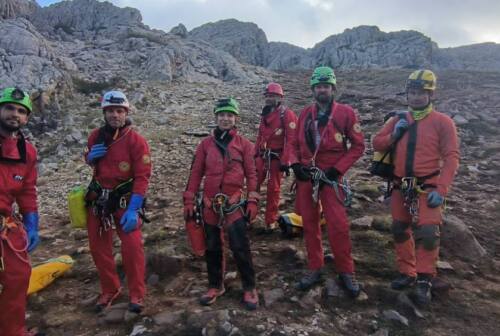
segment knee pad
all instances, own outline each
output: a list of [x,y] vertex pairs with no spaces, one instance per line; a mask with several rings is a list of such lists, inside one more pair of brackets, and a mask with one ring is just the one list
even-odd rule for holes
[[409,233],[407,231],[410,226],[410,223],[402,222],[403,221],[394,220],[392,224],[392,228],[391,229],[395,243],[402,243],[407,241],[410,237]]
[[422,246],[426,250],[431,251],[435,249],[439,246],[440,238],[440,230],[439,225],[421,225],[414,229],[415,243],[417,247]]
[[214,225],[205,225],[204,228],[205,228],[206,240],[206,247],[207,251],[212,251],[214,252],[218,251],[222,251],[222,245],[220,228]]
[[247,223],[244,218],[240,218],[231,224],[227,229],[228,233],[229,243],[231,250],[236,251],[245,251],[249,250],[249,243],[247,235]]

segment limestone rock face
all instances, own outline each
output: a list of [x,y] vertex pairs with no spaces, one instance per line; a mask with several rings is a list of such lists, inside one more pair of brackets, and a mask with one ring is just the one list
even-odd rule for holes
[[58,81],[65,79],[66,75],[64,70],[63,59],[56,56],[57,52],[51,45],[35,28],[29,21],[24,18],[2,20],[0,23],[0,54],[0,81],[3,87],[18,85],[27,90],[54,87]]
[[241,22],[234,19],[229,19],[212,23],[208,23],[194,29],[190,33],[190,38],[198,40],[207,41],[218,49],[228,52],[241,62],[255,65],[264,66],[265,64],[268,43],[267,38],[263,30],[259,28],[256,24],[252,23]]
[[439,49],[434,52],[434,66],[440,69],[458,69],[484,71],[500,71],[500,45],[495,43],[483,43],[466,46]]
[[32,0],[0,0],[0,18],[5,19],[20,17],[25,17],[29,16],[38,9],[40,8],[36,1]]
[[396,67],[426,67],[430,65],[432,57],[432,49],[434,45],[431,39],[418,32],[412,31],[403,31],[391,33],[382,32],[375,26],[362,26],[351,29],[346,29],[342,34],[334,35],[315,45],[312,51],[312,56],[316,64],[328,64],[336,68],[373,68]]

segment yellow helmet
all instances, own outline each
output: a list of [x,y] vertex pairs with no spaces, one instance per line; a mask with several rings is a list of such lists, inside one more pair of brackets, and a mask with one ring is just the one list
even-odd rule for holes
[[430,70],[417,70],[411,73],[406,82],[406,90],[413,88],[428,90],[434,91],[436,88],[436,84],[437,78],[434,73]]

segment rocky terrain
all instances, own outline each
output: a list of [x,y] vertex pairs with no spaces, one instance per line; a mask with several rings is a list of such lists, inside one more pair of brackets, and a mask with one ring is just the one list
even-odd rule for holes
[[[194,148],[213,123],[211,108],[215,97],[233,95],[242,102],[241,131],[254,140],[263,84],[178,84],[151,85],[130,81],[122,87],[132,97],[135,106],[134,123],[147,136],[153,150],[154,174],[149,193],[149,212],[152,222],[144,227],[148,266],[148,288],[147,307],[142,316],[125,315],[125,306],[119,304],[102,317],[92,313],[92,303],[98,293],[97,275],[89,254],[85,231],[71,230],[65,205],[67,193],[72,187],[89,182],[91,172],[81,159],[84,140],[90,129],[98,125],[101,119],[95,96],[77,93],[61,107],[71,115],[72,126],[34,138],[40,150],[43,169],[39,182],[43,243],[33,256],[34,263],[64,253],[72,254],[77,261],[73,270],[48,288],[30,298],[29,322],[48,331],[50,335],[196,335],[204,331],[204,335],[429,335],[453,335],[459,330],[468,335],[494,335],[500,312],[498,301],[500,290],[499,280],[500,240],[498,234],[499,197],[497,192],[500,162],[498,124],[499,113],[498,84],[500,74],[438,72],[440,87],[437,103],[438,108],[453,116],[459,128],[462,158],[459,173],[447,203],[440,267],[440,283],[436,284],[435,299],[429,310],[415,309],[406,295],[388,289],[388,283],[395,273],[388,209],[380,201],[382,181],[369,177],[368,171],[371,149],[349,174],[356,194],[354,204],[349,210],[358,276],[364,285],[366,297],[354,302],[344,297],[328,278],[334,275],[328,266],[325,284],[307,293],[297,292],[292,286],[305,269],[305,251],[301,238],[290,240],[282,239],[279,233],[263,236],[251,232],[262,307],[254,313],[246,312],[238,302],[241,291],[233,263],[229,260],[228,293],[209,309],[198,307],[197,298],[205,288],[204,262],[190,254],[183,227],[181,198]],[[399,94],[408,72],[403,69],[338,72],[340,91],[338,99],[356,106],[362,119],[368,147],[370,137],[380,126],[384,112],[404,108],[404,95]],[[284,83],[288,104],[297,111],[311,100],[307,84],[308,72],[276,73],[270,78]],[[280,209],[284,212],[293,211],[293,195],[287,193],[290,178],[283,189],[284,196]],[[65,153],[51,157],[50,143]],[[264,225],[260,216],[255,227]]]
[[[39,181],[42,243],[32,256],[33,263],[69,253],[76,259],[73,269],[46,289],[29,297],[28,324],[55,336],[130,335],[496,335],[500,309],[500,240],[499,231],[500,199],[497,190],[500,185],[500,73],[472,70],[490,63],[473,56],[475,46],[442,50],[441,62],[450,62],[445,53],[454,53],[453,62],[438,68],[434,55],[437,47],[427,38],[416,32],[384,33],[372,27],[355,28],[321,42],[316,53],[283,43],[269,42],[254,24],[243,24],[252,33],[246,37],[232,35],[239,27],[214,33],[214,23],[189,32],[181,24],[167,33],[144,26],[139,11],[90,0],[68,1],[42,9],[30,0],[0,0],[0,63],[0,81],[4,86],[18,84],[33,92],[36,108],[27,131],[40,152]],[[311,101],[308,77],[318,57],[328,63],[343,59],[338,75],[339,91],[337,99],[358,108],[368,150],[349,175],[356,196],[348,211],[352,224],[353,249],[358,277],[364,286],[364,294],[356,302],[346,298],[333,281],[333,267],[328,264],[324,283],[307,293],[295,291],[294,284],[305,269],[305,249],[301,238],[283,239],[280,234],[258,235],[255,229],[250,232],[262,307],[249,313],[239,304],[241,290],[233,262],[229,258],[226,295],[210,308],[201,308],[196,300],[206,287],[205,261],[191,255],[183,226],[181,197],[196,144],[213,126],[212,106],[216,98],[232,95],[242,103],[241,132],[255,140],[264,84],[274,79],[284,85],[287,104],[297,112]],[[384,113],[405,108],[404,82],[413,66],[434,65],[438,76],[437,108],[451,116],[458,127],[461,144],[461,163],[457,177],[447,201],[446,218],[443,228],[439,281],[434,284],[434,301],[428,310],[413,306],[408,294],[389,290],[388,283],[396,274],[388,208],[380,201],[384,182],[367,174],[371,153],[370,138],[381,126]],[[90,255],[85,231],[70,228],[65,198],[72,187],[88,183],[92,172],[81,159],[88,133],[103,122],[98,100],[104,89],[122,88],[131,99],[133,123],[151,144],[154,172],[149,191],[149,216],[152,221],[143,228],[148,263],[146,308],[141,316],[126,313],[126,295],[104,315],[97,316],[91,309],[99,291],[97,274]],[[288,178],[283,188],[282,212],[293,211],[293,195],[288,192],[292,179]],[[392,55],[384,45],[393,39],[399,41]],[[118,269],[122,275],[118,239],[115,244]],[[497,45],[484,45],[494,59]],[[113,19],[105,20],[98,14],[113,11]],[[263,226],[263,210],[254,227]],[[353,56],[365,60],[358,64],[349,61]],[[447,70],[452,63],[464,71]],[[222,23],[241,27],[233,19]],[[375,55],[391,60],[383,64]],[[370,43],[372,35],[382,44]],[[226,41],[225,50],[217,44]]]

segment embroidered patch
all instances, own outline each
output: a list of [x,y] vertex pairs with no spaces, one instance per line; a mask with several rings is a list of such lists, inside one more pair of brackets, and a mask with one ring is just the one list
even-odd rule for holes
[[143,164],[147,165],[151,163],[151,159],[150,155],[146,154],[142,157]]
[[275,134],[277,135],[281,135],[283,131],[280,127],[279,129],[276,130]]
[[353,126],[353,130],[357,133],[360,133],[361,131],[361,127],[359,123],[355,123]]
[[13,175],[13,179],[17,181],[21,181],[25,178],[23,176],[17,175]]
[[120,171],[125,172],[129,171],[130,169],[130,164],[127,162],[123,161],[119,163],[119,167]]
[[341,134],[337,132],[336,134],[335,132],[335,139],[337,142],[342,143],[343,139]]
[[289,128],[292,129],[296,129],[296,123],[294,122],[290,122],[289,124]]

